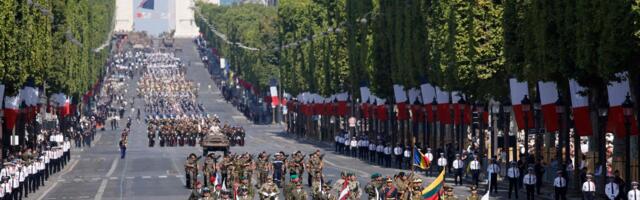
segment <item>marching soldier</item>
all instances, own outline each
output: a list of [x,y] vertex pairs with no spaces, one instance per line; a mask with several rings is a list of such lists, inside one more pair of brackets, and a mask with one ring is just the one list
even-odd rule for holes
[[507,176],[509,180],[508,198],[511,199],[511,192],[513,191],[517,200],[518,196],[518,188],[519,184],[518,182],[520,175],[520,171],[515,161],[512,161],[510,166],[507,171]]
[[591,174],[587,174],[586,177],[587,180],[583,183],[582,187],[582,191],[584,200],[594,200],[595,198],[595,192],[596,188],[595,184],[592,180],[592,176]]
[[217,159],[219,158],[219,154],[217,157],[214,153],[209,153],[205,159],[204,167],[203,171],[204,181],[204,186],[208,188],[209,185],[214,186],[213,183],[214,184],[217,172]]
[[188,158],[185,164],[185,171],[186,177],[185,175],[186,181],[186,187],[190,189],[193,188],[195,182],[197,178],[197,169],[198,171],[197,161],[199,158],[193,153],[191,153]]
[[311,187],[312,186],[313,176],[317,174],[322,175],[323,164],[322,159],[324,155],[321,155],[319,150],[316,150],[310,157],[307,164],[308,178],[307,182],[309,187]]
[[252,199],[254,195],[255,197],[255,191],[253,187],[251,187],[251,184],[249,180],[251,178],[245,176],[241,177],[241,183],[240,181],[241,186],[239,187],[243,187],[247,188],[248,195],[249,195]]
[[409,189],[410,185],[409,185],[411,180],[410,179],[404,172],[400,172],[395,178],[395,186],[397,187],[398,197],[404,199],[406,198],[405,193],[407,193]]
[[302,188],[302,184],[300,181],[296,183],[295,188],[292,192],[291,190],[290,200],[305,200],[307,199],[307,195],[306,191]]
[[393,179],[389,177],[386,178],[386,183],[381,189],[382,194],[379,194],[385,198],[382,199],[387,200],[397,200],[399,197],[398,191],[396,187],[395,187],[393,183]]
[[525,185],[526,191],[526,199],[529,200],[534,200],[534,194],[535,186],[537,182],[537,178],[534,173],[534,169],[533,167],[529,167],[528,170],[528,174],[525,175],[523,179],[523,184]]
[[627,196],[627,200],[640,200],[640,190],[638,188],[638,182],[634,181],[630,184],[632,185],[632,189],[628,192]]
[[555,200],[566,200],[567,184],[567,182],[563,175],[561,170],[558,170],[557,172],[557,176],[554,180],[554,196]]
[[290,175],[290,181],[289,183],[285,183],[285,185],[283,188],[283,192],[286,200],[291,198],[292,191],[295,189],[297,183],[300,182],[299,176],[297,174],[294,174]]
[[474,185],[473,184],[470,188],[470,190],[471,194],[465,199],[467,200],[480,200],[480,197],[477,192],[477,187]]
[[278,194],[280,193],[278,188],[276,184],[273,181],[272,177],[268,177],[267,180],[267,182],[262,185],[259,190],[260,198],[262,200],[267,200],[265,199],[273,200],[277,199]]
[[416,178],[412,181],[408,194],[409,194],[408,200],[421,200],[423,199],[421,195],[422,191],[422,179]]
[[446,190],[445,194],[444,194],[442,199],[445,200],[458,200],[457,196],[455,195],[452,187],[445,186],[445,192]]
[[608,179],[609,182],[605,185],[605,193],[608,199],[611,200],[616,200],[619,193],[619,188],[618,184],[615,183],[615,179],[613,176],[609,176]]
[[269,172],[273,170],[272,167],[271,163],[269,161],[269,155],[266,154],[266,152],[263,152],[259,154],[258,159],[256,162],[256,166],[258,171],[258,185],[261,185],[266,182],[266,178],[269,176]]
[[367,193],[368,197],[369,200],[379,200],[380,194],[380,189],[382,185],[381,182],[381,176],[379,173],[375,173],[370,176],[371,180],[365,187],[365,193]]
[[464,169],[464,162],[461,160],[460,155],[461,154],[456,154],[456,158],[453,162],[452,165],[454,172],[454,181],[455,185],[462,185],[462,177]]
[[357,200],[361,199],[361,191],[359,183],[354,173],[349,173],[348,176],[349,178],[348,187],[350,191],[349,195],[347,199],[352,200]]
[[253,200],[253,194],[252,196],[249,192],[249,188],[251,188],[244,185],[243,185],[239,188],[238,193],[238,197],[235,199],[240,200]]
[[283,174],[285,174],[286,168],[286,158],[283,154],[282,152],[279,152],[275,154],[275,158],[271,165],[271,166],[273,170],[273,177],[275,182],[278,186],[279,188],[283,188],[282,187]]

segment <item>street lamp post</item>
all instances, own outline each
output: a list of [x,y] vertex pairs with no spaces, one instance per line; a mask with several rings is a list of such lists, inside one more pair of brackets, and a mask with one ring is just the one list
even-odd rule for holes
[[[436,98],[437,97],[434,97],[432,102],[431,103],[431,107],[434,120],[433,121],[432,129],[433,131],[430,137],[430,139],[433,139],[434,141],[435,142],[430,142],[434,145],[438,143],[436,143],[437,141],[437,108],[438,104]],[[432,147],[434,146],[429,145]]]
[[[558,145],[556,153],[556,158],[557,156],[558,163],[561,163],[563,160],[562,156],[563,148],[565,142],[564,137],[565,137],[564,124],[564,111],[565,107],[561,97],[558,97],[557,101],[555,103],[555,109],[556,113],[558,116],[558,122],[559,126],[558,129]],[[569,149],[567,148],[566,152],[569,153]],[[567,141],[567,145],[565,146],[569,147],[568,143],[568,139]],[[567,154],[566,158],[568,159],[569,155]],[[567,163],[565,164],[568,164],[568,160],[566,161]]]
[[[624,118],[624,122],[626,134],[625,137],[626,155],[627,166],[625,168],[625,178],[626,182],[630,183],[631,177],[631,153],[632,155],[631,146],[631,140],[630,119],[633,113],[633,103],[630,98],[630,94],[627,94],[625,100],[622,105],[623,109]],[[627,188],[631,188],[629,184],[628,183]]]
[[528,115],[531,109],[531,102],[528,97],[526,94],[521,102],[522,111],[524,112],[524,133],[525,133],[524,143],[525,153],[524,151],[525,160],[526,162],[528,157],[529,153],[529,137],[528,132],[529,134],[528,128],[529,124],[527,123],[529,122]]
[[535,145],[536,159],[540,159],[542,155],[542,148],[543,138],[545,133],[542,133],[541,128],[542,127],[539,123],[543,120],[540,120],[541,108],[541,104],[538,98],[534,104],[533,103],[534,113],[534,126],[536,130],[535,139]]
[[479,128],[478,128],[480,137],[479,142],[480,142],[479,153],[479,160],[481,160],[484,158],[485,152],[485,133],[483,129],[483,117],[482,117],[485,107],[484,103],[477,103],[476,106],[476,111],[478,115],[478,120]]
[[463,150],[464,148],[464,139],[463,139],[466,134],[466,130],[464,122],[464,118],[465,112],[467,105],[466,106],[467,103],[463,96],[458,102],[458,105],[461,113],[459,118],[460,124],[458,132],[458,141],[460,150]]

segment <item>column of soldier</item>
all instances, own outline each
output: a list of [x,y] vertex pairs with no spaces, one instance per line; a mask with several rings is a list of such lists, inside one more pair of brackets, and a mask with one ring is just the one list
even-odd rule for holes
[[35,148],[24,147],[26,148],[13,149],[4,160],[3,166],[0,170],[0,199],[7,200],[20,200],[28,197],[28,194],[36,192],[39,188],[45,184],[49,177],[63,169],[71,157],[70,152],[71,144],[69,140],[64,138],[61,132],[57,130],[41,130],[41,134],[38,135],[38,141]]

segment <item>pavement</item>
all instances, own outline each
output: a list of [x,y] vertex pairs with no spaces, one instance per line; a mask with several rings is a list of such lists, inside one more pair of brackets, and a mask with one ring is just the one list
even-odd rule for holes
[[[118,144],[120,131],[100,131],[91,148],[72,149],[72,159],[63,171],[50,178],[46,185],[27,199],[45,200],[76,199],[114,200],[119,199],[152,200],[167,200],[186,199],[191,192],[184,187],[184,163],[188,154],[202,152],[200,147],[147,147],[146,126],[143,122],[138,123],[134,121],[130,135],[126,158],[120,160]],[[176,54],[183,59],[185,63],[192,62],[187,71],[188,79],[201,83],[199,100],[210,114],[216,114],[223,120],[237,126],[243,126],[247,133],[245,146],[241,147],[233,146],[230,151],[239,153],[246,152],[255,154],[264,151],[271,153],[281,151],[288,153],[300,150],[308,154],[319,148],[324,154],[325,168],[324,173],[329,180],[337,180],[341,171],[345,170],[355,172],[362,186],[366,184],[370,175],[376,172],[390,176],[404,170],[385,168],[369,164],[358,159],[333,153],[333,147],[329,144],[310,140],[293,138],[283,132],[283,125],[254,125],[232,106],[224,101],[220,91],[215,87],[209,90],[208,85],[215,86],[199,57],[195,44],[190,40],[176,40],[175,46],[183,51]],[[469,193],[468,186],[454,186],[455,192],[460,199],[464,199]],[[506,184],[502,183],[498,196],[492,196],[491,199],[506,199]],[[129,85],[129,98],[135,96],[137,74]],[[554,192],[544,192],[538,199],[548,199]],[[421,176],[425,181],[425,185],[431,182],[434,178]],[[524,190],[521,190],[520,197],[524,199]],[[481,187],[480,194],[484,194],[485,187]],[[135,105],[140,106],[142,101],[137,100]],[[452,184],[452,180],[447,179],[448,184]],[[120,127],[124,127],[124,119],[122,122]]]

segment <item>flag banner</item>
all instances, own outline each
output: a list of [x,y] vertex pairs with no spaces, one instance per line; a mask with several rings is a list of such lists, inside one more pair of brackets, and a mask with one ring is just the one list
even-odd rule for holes
[[450,124],[451,122],[451,115],[449,107],[450,101],[449,96],[449,92],[443,91],[438,87],[436,87],[436,97],[438,105],[437,108],[437,113],[436,120],[439,121],[444,124]]
[[19,114],[20,99],[19,95],[17,96],[8,96],[4,97],[4,121],[6,125],[6,126],[9,130],[13,130],[15,126],[17,120],[18,112]]
[[576,130],[576,133],[580,136],[591,136],[593,133],[590,117],[589,110],[589,102],[588,97],[582,94],[587,90],[574,80],[570,78],[569,83],[571,96],[571,100],[573,112],[573,118]]
[[[513,111],[515,115],[517,124],[518,126],[518,130],[521,130],[525,128],[524,112],[522,109],[521,103],[525,96],[528,96],[528,86],[526,81],[520,82],[514,78],[510,78],[509,83],[511,96],[511,100],[513,107]],[[527,119],[527,126],[526,128],[530,129],[535,127],[533,115],[533,107],[534,106],[530,105],[528,114]]]
[[432,85],[428,83],[425,83],[421,85],[421,91],[422,99],[423,103],[425,106],[427,121],[432,122],[434,121],[434,117],[431,104],[436,95],[435,94],[435,89]]
[[154,8],[155,0],[144,0],[140,3],[139,7],[146,9],[148,9],[153,10]]
[[280,102],[279,101],[277,87],[275,86],[271,86],[270,89],[271,103],[273,107],[278,106]]
[[546,130],[552,132],[559,130],[558,117],[555,107],[555,103],[558,99],[558,93],[557,86],[555,82],[548,82],[538,81],[538,85],[540,96],[540,100],[542,108],[543,119],[545,126]]
[[421,91],[416,88],[413,88],[409,89],[407,93],[408,93],[408,100],[410,104],[418,104],[422,102],[420,92]]
[[[626,99],[626,95],[630,95],[630,89],[627,72],[616,73],[616,77],[620,79],[619,81],[611,81],[607,87],[608,93],[608,98],[610,107],[608,113],[607,132],[611,132],[616,134],[618,136],[625,136],[627,132],[625,125],[625,120],[623,104]],[[630,115],[629,120],[630,128],[629,133],[632,135],[637,135],[638,131],[637,122],[632,111],[631,117]]]
[[407,100],[407,95],[405,89],[404,91],[404,86],[399,85],[395,84],[393,85],[395,101],[396,105],[398,103],[406,102]]
[[361,87],[360,86],[361,103],[369,103],[370,101],[370,99],[371,93],[369,88],[365,86]]
[[441,191],[444,185],[445,179],[445,169],[443,169],[433,182],[430,183],[427,187],[423,189],[421,193],[422,199],[427,200],[437,200],[439,199],[442,192],[443,191]]
[[424,113],[423,106],[419,104],[413,104],[415,105],[411,105],[411,115],[414,123],[420,123],[424,122]]
[[430,164],[430,162],[428,158],[422,153],[420,152],[418,148],[414,148],[414,160],[413,164],[418,167],[424,170],[428,168]]
[[380,104],[382,105],[377,105],[376,110],[376,116],[379,120],[384,121],[388,120],[388,113],[387,108],[385,104]]

